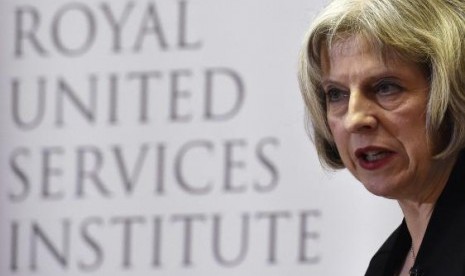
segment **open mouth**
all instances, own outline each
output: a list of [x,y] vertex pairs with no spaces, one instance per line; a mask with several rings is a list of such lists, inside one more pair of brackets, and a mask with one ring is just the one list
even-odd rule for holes
[[373,170],[378,169],[389,163],[393,155],[394,157],[395,152],[382,148],[366,147],[368,148],[358,149],[355,154],[359,161],[359,165],[364,169]]
[[392,154],[392,152],[386,151],[370,151],[362,154],[362,158],[367,162],[372,162],[380,160]]

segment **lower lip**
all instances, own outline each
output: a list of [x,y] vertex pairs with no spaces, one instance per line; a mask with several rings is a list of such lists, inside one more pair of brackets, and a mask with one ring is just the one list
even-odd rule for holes
[[363,169],[370,170],[376,170],[381,168],[385,166],[392,160],[395,155],[395,153],[389,153],[389,154],[382,158],[378,160],[374,161],[366,161],[365,159],[361,158],[358,159],[360,165]]

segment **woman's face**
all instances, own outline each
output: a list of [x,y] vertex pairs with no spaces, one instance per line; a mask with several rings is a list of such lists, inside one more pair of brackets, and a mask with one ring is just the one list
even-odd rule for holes
[[335,43],[331,49],[322,51],[323,90],[326,94],[327,120],[336,145],[343,162],[353,175],[371,192],[377,195],[399,199],[417,197],[427,197],[434,187],[427,188],[429,184],[447,178],[441,165],[432,159],[431,149],[427,141],[425,116],[429,87],[429,83],[420,67],[415,64],[403,60],[394,54],[388,55],[383,60],[378,53],[373,51],[364,40],[357,37],[352,37]]

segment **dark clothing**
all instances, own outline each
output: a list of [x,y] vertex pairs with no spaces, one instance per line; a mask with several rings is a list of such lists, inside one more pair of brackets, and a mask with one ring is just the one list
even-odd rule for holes
[[[465,154],[463,151],[459,156],[446,185],[435,206],[426,230],[420,249],[416,256],[414,267],[412,269],[411,275],[420,276],[465,276]],[[389,276],[398,275],[405,259],[411,248],[411,238],[404,220],[400,226],[395,230],[382,246],[372,259],[365,276]]]

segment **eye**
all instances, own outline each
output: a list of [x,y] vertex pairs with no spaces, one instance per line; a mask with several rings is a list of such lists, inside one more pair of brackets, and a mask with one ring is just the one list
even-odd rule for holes
[[387,95],[385,96],[395,94],[403,91],[403,89],[400,85],[395,82],[391,80],[383,80],[381,81],[375,85],[374,89],[375,91],[374,92],[382,96]]
[[345,91],[337,88],[330,88],[325,92],[327,101],[328,102],[332,103],[339,102],[345,99],[349,96],[348,92]]

